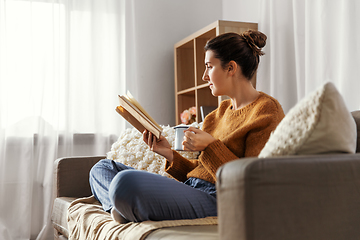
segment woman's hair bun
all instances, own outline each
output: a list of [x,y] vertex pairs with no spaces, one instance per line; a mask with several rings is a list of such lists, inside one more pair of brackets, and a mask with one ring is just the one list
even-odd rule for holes
[[213,51],[215,58],[219,59],[224,70],[227,68],[230,61],[235,61],[241,68],[242,73],[247,79],[251,80],[257,69],[260,61],[260,56],[265,54],[260,50],[265,46],[267,38],[265,34],[255,30],[248,30],[242,33],[229,32],[221,34],[209,40],[206,44],[204,48],[205,51]]
[[256,30],[251,30],[251,29],[242,33],[241,36],[243,37],[255,54],[259,56],[264,54],[261,50],[266,44],[267,36],[261,32]]

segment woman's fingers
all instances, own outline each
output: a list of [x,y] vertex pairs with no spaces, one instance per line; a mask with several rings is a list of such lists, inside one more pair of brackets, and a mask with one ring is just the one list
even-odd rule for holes
[[145,130],[143,132],[143,140],[147,145],[148,143],[148,132],[149,131]]
[[143,140],[151,149],[153,145],[153,141],[154,143],[153,138],[154,135],[150,132],[148,130],[144,130],[143,135]]
[[192,151],[196,148],[192,145],[191,141],[185,140],[182,142],[183,147],[184,145],[183,150],[190,151]]
[[150,131],[148,134],[148,144],[150,147],[151,149],[153,144],[152,138],[152,134]]

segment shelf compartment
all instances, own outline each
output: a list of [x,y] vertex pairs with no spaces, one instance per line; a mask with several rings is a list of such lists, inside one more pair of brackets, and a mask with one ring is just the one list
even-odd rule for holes
[[186,89],[190,88],[195,86],[195,80],[194,57],[194,40],[192,40],[179,47],[175,50],[175,57],[176,65],[175,72],[177,80],[177,92]]
[[197,114],[198,112],[197,117],[198,117],[197,119],[198,121],[202,121],[200,114],[200,108],[202,106],[218,106],[218,98],[213,96],[210,89],[207,87],[205,88],[201,88],[197,90]]
[[176,112],[178,113],[176,117],[177,119],[177,124],[179,124],[181,123],[180,114],[181,113],[185,110],[190,108],[191,107],[196,106],[196,96],[195,98],[196,91],[194,90],[181,94],[177,94],[177,110]]

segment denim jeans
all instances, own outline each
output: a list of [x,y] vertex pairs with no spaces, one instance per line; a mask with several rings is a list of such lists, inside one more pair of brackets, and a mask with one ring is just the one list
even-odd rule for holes
[[135,222],[150,220],[156,221],[161,220],[192,219],[217,215],[216,192],[215,185],[200,179],[194,178],[190,178],[184,183],[160,175],[134,169],[117,162],[108,159],[104,159],[95,164],[90,173],[90,184],[92,192],[97,200],[101,203],[105,211],[109,211],[114,207],[125,219]]

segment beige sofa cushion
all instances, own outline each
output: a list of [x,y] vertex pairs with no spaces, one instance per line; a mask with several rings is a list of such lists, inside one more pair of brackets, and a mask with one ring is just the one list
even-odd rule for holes
[[286,155],[303,154],[319,154],[339,152],[354,153],[356,149],[356,125],[354,119],[348,110],[342,97],[333,84],[330,82],[325,84],[311,94],[304,98],[295,106],[291,109],[272,134],[259,156],[261,158]]

